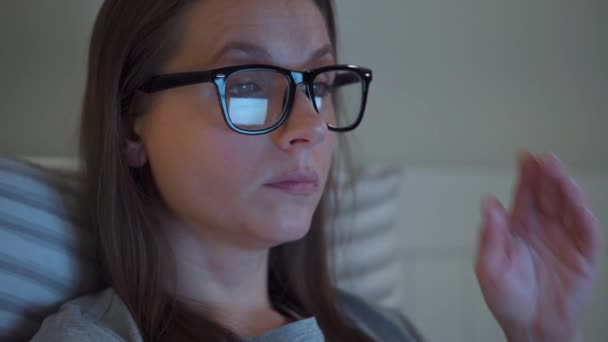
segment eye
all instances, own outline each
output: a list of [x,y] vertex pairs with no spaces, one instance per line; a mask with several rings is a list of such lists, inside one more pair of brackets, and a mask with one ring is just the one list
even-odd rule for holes
[[239,82],[241,83],[231,84],[227,89],[227,95],[234,97],[253,97],[260,94],[262,92],[262,88],[257,83],[253,82]]
[[328,83],[324,82],[315,82],[313,86],[314,96],[317,97],[325,97],[329,92],[331,87]]

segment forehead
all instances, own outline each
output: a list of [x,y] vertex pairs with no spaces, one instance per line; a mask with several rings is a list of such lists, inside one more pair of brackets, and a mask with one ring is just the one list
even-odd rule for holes
[[271,60],[257,61],[276,64],[296,69],[306,63],[308,58],[321,48],[331,43],[323,15],[312,0],[205,0],[196,4],[184,15],[181,27],[180,45],[172,64],[185,68],[218,66],[231,59],[243,57],[243,50],[225,48],[232,46],[253,46],[267,52]]

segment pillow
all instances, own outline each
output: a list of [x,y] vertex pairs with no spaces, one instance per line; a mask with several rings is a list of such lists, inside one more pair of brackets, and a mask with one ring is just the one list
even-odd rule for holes
[[92,240],[88,231],[78,223],[82,221],[77,215],[76,204],[78,192],[78,180],[75,173],[53,171],[20,161],[0,158],[0,285],[0,341],[28,340],[34,335],[45,317],[55,312],[63,302],[86,293],[98,290],[100,285],[91,246]]
[[333,236],[333,247],[330,252],[334,259],[334,273],[338,287],[361,297],[370,303],[393,309],[400,309],[402,299],[399,286],[403,278],[398,245],[400,238],[397,225],[399,203],[403,176],[403,167],[395,165],[376,165],[357,168],[354,181],[350,184],[343,175],[338,178],[337,185],[341,190],[338,194],[340,201],[338,211],[333,214],[335,221],[331,229]]

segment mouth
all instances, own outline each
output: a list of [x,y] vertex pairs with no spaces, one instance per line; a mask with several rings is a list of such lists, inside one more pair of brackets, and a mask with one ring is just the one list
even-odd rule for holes
[[319,188],[319,177],[317,173],[313,171],[294,171],[272,179],[263,186],[293,195],[308,196],[312,195],[318,192]]

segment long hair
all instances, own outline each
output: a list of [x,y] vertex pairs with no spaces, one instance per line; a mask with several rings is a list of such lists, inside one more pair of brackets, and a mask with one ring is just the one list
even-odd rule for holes
[[[160,1],[138,0],[105,0],[97,16],[90,45],[87,81],[82,113],[80,151],[85,182],[85,197],[82,202],[83,210],[94,230],[99,264],[106,285],[112,287],[125,303],[133,317],[145,341],[163,341],[238,340],[237,336],[219,323],[192,313],[176,301],[163,285],[168,280],[175,282],[175,264],[160,257],[168,255],[168,243],[162,233],[153,209],[159,195],[155,187],[149,167],[135,169],[128,166],[124,153],[124,143],[129,130],[129,115],[136,106],[137,90],[150,77],[157,73],[179,43],[180,17],[197,1],[193,0],[166,0]],[[331,174],[324,194],[314,214],[309,233],[302,239],[272,248],[269,257],[269,296],[274,306],[288,307],[303,316],[315,316],[326,338],[335,341],[370,341],[369,337],[350,323],[340,311],[330,271],[327,249],[327,203],[334,188]],[[332,0],[313,0],[323,15],[334,49],[336,45],[336,30],[334,6]],[[335,172],[335,161],[331,173]]]

